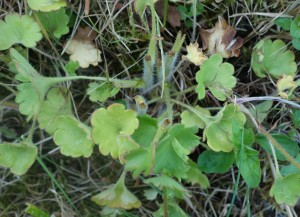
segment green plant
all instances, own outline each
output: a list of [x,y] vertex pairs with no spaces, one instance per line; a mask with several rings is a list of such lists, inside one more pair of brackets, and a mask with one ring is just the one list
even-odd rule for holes
[[[161,40],[161,23],[155,10],[153,0],[134,2],[135,8],[141,19],[142,23],[146,24],[144,11],[150,9],[152,27],[149,36],[149,45],[143,57],[142,77],[130,79],[124,77],[114,78],[105,70],[105,77],[78,75],[79,63],[73,60],[56,68],[66,71],[66,77],[58,73],[53,77],[51,70],[38,72],[30,62],[30,52],[13,48],[17,43],[27,48],[34,47],[42,38],[41,30],[47,40],[58,42],[69,30],[67,25],[69,21],[65,8],[66,1],[28,1],[29,8],[40,12],[33,12],[34,16],[10,14],[0,24],[0,35],[6,33],[14,35],[9,40],[0,42],[0,49],[5,50],[10,48],[6,63],[18,82],[15,100],[19,107],[19,112],[26,117],[31,126],[27,134],[13,142],[0,142],[0,165],[10,169],[15,175],[22,175],[29,171],[36,159],[49,175],[50,173],[40,157],[43,150],[34,136],[37,127],[50,135],[62,155],[75,158],[82,157],[88,158],[94,153],[98,153],[97,157],[103,156],[115,163],[123,170],[116,183],[105,190],[91,197],[92,201],[101,206],[105,206],[103,213],[118,213],[124,210],[140,208],[143,204],[139,194],[135,195],[126,186],[126,174],[131,174],[133,179],[141,181],[147,186],[148,198],[157,199],[155,216],[189,216],[178,204],[182,201],[188,201],[192,194],[183,184],[199,185],[203,189],[208,189],[210,185],[209,179],[205,174],[222,174],[234,167],[238,170],[232,202],[233,203],[239,186],[245,184],[248,192],[260,184],[262,175],[261,166],[262,162],[261,153],[266,153],[271,156],[270,162],[274,167],[274,182],[269,192],[279,204],[294,205],[300,196],[299,187],[299,175],[300,171],[298,143],[291,139],[290,135],[300,136],[297,130],[300,124],[299,105],[291,101],[297,100],[296,90],[300,83],[296,78],[297,68],[294,53],[286,48],[285,43],[281,40],[272,41],[268,39],[259,41],[253,49],[251,60],[251,68],[258,77],[267,77],[278,80],[277,87],[280,97],[252,98],[240,98],[234,93],[238,81],[233,65],[227,62],[217,53],[195,62],[200,68],[195,75],[196,85],[186,89],[196,100],[193,106],[182,100],[182,94],[175,85],[174,74],[186,36],[179,31],[172,46],[166,51]],[[272,106],[272,99],[295,107],[290,116],[294,131],[290,130],[286,133],[278,126],[266,132],[264,125]],[[83,80],[92,81],[85,86],[83,91],[89,100],[97,109],[88,111],[87,116],[79,116],[75,110],[74,96],[69,84]],[[48,216],[49,215],[32,204],[28,204],[27,213],[34,215]],[[265,100],[270,100],[247,109],[244,103],[254,100]],[[183,21],[192,16],[192,7],[185,8],[182,4],[179,8],[186,14]],[[297,26],[293,26],[296,19],[291,24],[291,34],[297,38]],[[155,104],[161,112],[152,112],[150,105]],[[195,150],[199,151],[196,164],[192,155]],[[211,101],[216,102],[217,107],[205,106]],[[191,44],[198,56],[198,44]],[[128,92],[134,92],[135,98],[130,98]],[[54,181],[55,185],[62,191],[62,186]],[[122,94],[131,99],[125,101]],[[93,150],[96,145],[99,151]],[[241,176],[244,182],[240,182]]]
[[294,18],[295,19],[289,18],[277,18],[274,23],[282,28],[286,31],[290,31],[290,35],[292,38],[292,43],[295,49],[300,50],[300,17],[299,15]]

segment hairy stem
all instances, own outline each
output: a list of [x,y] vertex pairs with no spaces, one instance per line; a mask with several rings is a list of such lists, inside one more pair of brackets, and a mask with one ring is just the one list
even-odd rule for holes
[[54,84],[52,85],[59,83],[67,81],[78,80],[88,80],[105,81],[109,80],[111,82],[117,87],[122,88],[140,88],[144,87],[144,83],[140,80],[125,80],[110,78],[108,79],[104,77],[90,76],[72,76],[68,77],[56,77],[46,78],[49,79],[49,83]]

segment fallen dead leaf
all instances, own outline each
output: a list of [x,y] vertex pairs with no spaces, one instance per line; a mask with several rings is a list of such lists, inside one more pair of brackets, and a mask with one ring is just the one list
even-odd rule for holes
[[207,60],[207,56],[203,54],[202,50],[200,49],[199,48],[199,44],[197,43],[192,43],[186,47],[187,53],[187,55],[183,56],[183,59],[186,59],[198,66],[202,65],[205,60]]
[[101,50],[97,49],[93,40],[97,37],[97,33],[93,31],[88,27],[83,28],[79,27],[77,32],[73,39],[71,40],[66,49],[66,52],[70,55],[69,59],[73,61],[78,61],[80,67],[83,68],[88,68],[90,64],[91,65],[95,66],[99,65],[97,64],[102,61],[101,56]]
[[229,26],[226,21],[223,18],[219,17],[219,21],[216,23],[214,28],[206,30],[201,28],[200,32],[200,36],[202,40],[203,46],[203,50],[207,50],[207,55],[211,55],[217,53],[221,54],[224,58],[234,57],[238,57],[240,53],[240,48],[242,47],[243,43],[243,39],[239,37],[235,38],[234,38],[236,34],[236,30],[233,26]]

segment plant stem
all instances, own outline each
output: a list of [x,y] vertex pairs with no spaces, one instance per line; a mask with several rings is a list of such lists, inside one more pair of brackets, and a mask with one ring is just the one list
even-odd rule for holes
[[[159,40],[158,44],[159,46],[161,58],[162,69],[161,67],[162,73],[162,90],[161,94],[162,93],[161,97],[163,97],[165,84],[166,78],[166,74],[165,57],[163,49],[162,40]],[[156,24],[157,29],[157,33],[159,38],[161,38],[159,22],[158,23],[158,18],[157,20],[157,26]]]
[[241,140],[240,143],[241,141],[241,146],[239,154],[240,159],[240,163],[241,164],[237,165],[239,169],[238,170],[238,175],[234,188],[233,196],[231,202],[229,209],[226,215],[226,217],[229,217],[232,209],[235,198],[237,194],[239,182],[241,173],[240,172],[240,168],[242,168],[243,162],[242,158],[244,154],[244,128],[243,128]]
[[251,217],[251,212],[250,205],[249,194],[250,188],[251,187],[247,186],[246,191],[246,196],[247,210],[247,216],[250,217]]
[[48,77],[49,80],[52,85],[63,82],[67,81],[78,80],[88,80],[105,81],[109,80],[111,82],[117,87],[124,88],[140,88],[144,87],[144,83],[140,80],[125,80],[110,78],[108,79],[104,77],[90,76],[72,76],[68,77]]
[[36,120],[36,116],[34,116],[33,119],[32,124],[29,131],[27,138],[27,141],[31,143],[32,143],[34,131],[35,131]]
[[171,101],[170,94],[170,88],[168,83],[165,83],[164,94],[163,93],[166,103],[167,109],[166,113],[167,111],[167,116],[172,122],[173,120],[173,112],[172,105],[170,99]]
[[161,123],[158,128],[153,140],[151,143],[152,153],[152,159],[151,168],[148,175],[150,175],[152,172],[155,165],[155,161],[156,151],[157,145],[160,139],[165,132],[166,130],[166,129]]
[[168,202],[167,193],[167,189],[165,186],[163,189],[163,197],[164,211],[164,217],[168,217]]

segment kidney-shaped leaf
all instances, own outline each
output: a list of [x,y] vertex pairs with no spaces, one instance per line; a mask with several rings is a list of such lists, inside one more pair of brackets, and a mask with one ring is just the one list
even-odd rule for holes
[[56,130],[53,137],[55,144],[61,147],[60,152],[66,156],[77,157],[81,156],[88,157],[92,154],[93,142],[91,138],[91,134],[90,129],[82,123],[76,119],[70,116],[63,115],[56,118]]
[[91,123],[93,127],[92,132],[92,137],[95,143],[99,145],[100,152],[104,155],[110,154],[114,158],[119,158],[119,152],[118,135],[124,135],[131,136],[138,127],[139,123],[137,117],[137,113],[132,110],[125,110],[125,106],[121,104],[116,103],[108,107],[107,109],[101,108],[95,111],[92,116]]
[[286,48],[286,44],[281,40],[276,40],[273,42],[270,40],[260,40],[256,45],[253,50],[252,55],[251,65],[253,70],[258,77],[266,77],[268,74],[275,78],[279,78],[285,75],[290,75],[294,77],[297,69],[297,66],[295,61],[295,57],[294,53]]
[[49,134],[53,135],[57,127],[56,120],[56,118],[60,115],[72,115],[72,111],[70,98],[66,95],[66,89],[58,88],[54,88],[49,91],[47,95],[47,99],[43,102],[41,106],[41,110],[38,116],[38,119],[39,125],[41,129],[45,129]]
[[0,166],[10,168],[11,172],[17,175],[22,175],[28,171],[28,170],[34,162],[37,154],[37,147],[32,144],[22,142],[17,144],[11,143],[6,143],[0,144]]
[[60,38],[63,35],[67,34],[69,31],[68,25],[69,19],[68,15],[66,13],[64,8],[62,8],[56,11],[53,11],[45,13],[46,12],[40,12],[36,13],[38,17],[38,18],[45,29],[48,33],[53,34],[56,38]]
[[290,206],[295,206],[295,205],[298,200],[300,196],[300,174],[291,174],[291,175],[284,176],[286,177],[276,179],[270,191],[270,196],[274,196],[277,203],[282,204],[286,204]]
[[34,21],[34,19],[27,15],[19,16],[19,15],[15,13],[13,14],[9,14],[5,17],[5,21],[0,20],[0,50],[4,50],[10,48],[12,45],[17,44],[21,44],[25,46],[26,47],[32,47],[36,46],[36,42],[42,39],[41,29],[40,28],[37,22]]

